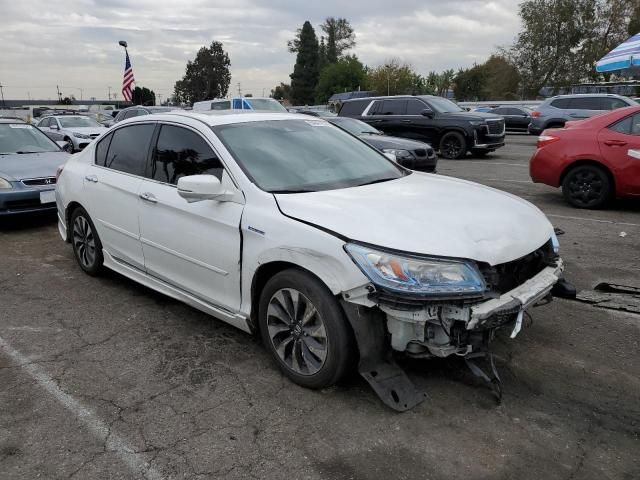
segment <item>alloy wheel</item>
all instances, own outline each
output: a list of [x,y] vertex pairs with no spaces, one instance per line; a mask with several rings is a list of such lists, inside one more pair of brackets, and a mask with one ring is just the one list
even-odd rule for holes
[[604,193],[604,185],[602,180],[598,174],[590,170],[586,170],[584,171],[578,171],[570,178],[568,183],[569,191],[569,196],[576,202],[584,205],[588,205],[600,199]]
[[303,375],[315,375],[323,366],[327,358],[328,340],[323,320],[317,309],[307,297],[295,289],[285,288],[277,291],[270,299],[267,312],[267,327],[270,340],[280,360],[295,373]]
[[95,236],[88,220],[84,216],[80,215],[75,218],[73,225],[73,245],[79,260],[85,268],[90,268],[94,265],[96,256],[96,249]]

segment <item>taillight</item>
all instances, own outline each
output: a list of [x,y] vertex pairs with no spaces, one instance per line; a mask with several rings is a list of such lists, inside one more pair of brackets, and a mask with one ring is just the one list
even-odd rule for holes
[[537,147],[537,148],[541,148],[548,145],[560,140],[560,137],[559,137],[552,135],[543,135],[545,134],[538,136]]
[[64,168],[64,164],[59,166],[58,167],[56,173],[56,182],[57,182]]
[[533,111],[531,114],[532,117],[540,117],[541,113],[538,111]]

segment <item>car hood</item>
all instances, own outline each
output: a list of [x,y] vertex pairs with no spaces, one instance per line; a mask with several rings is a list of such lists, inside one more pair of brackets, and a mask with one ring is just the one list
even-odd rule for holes
[[0,155],[0,177],[4,178],[10,181],[18,181],[31,178],[52,177],[56,175],[57,167],[66,162],[70,154],[62,152],[47,152],[31,154],[22,154]]
[[406,150],[425,149],[432,146],[422,142],[396,137],[380,135],[375,135],[363,134],[358,137],[379,149],[402,149]]
[[391,249],[420,254],[471,259],[495,265],[518,259],[536,250],[548,241],[553,233],[552,225],[540,210],[524,200],[504,192],[463,180],[414,172],[407,176],[396,180],[363,186],[319,192],[275,195],[281,211],[286,215],[331,231],[352,240]]
[[87,135],[97,134],[101,134],[108,130],[104,127],[74,127],[72,128],[65,128],[64,130],[75,133],[79,133]]
[[484,121],[488,119],[498,120],[502,120],[504,118],[501,116],[496,114],[483,112],[468,112],[451,112],[439,114],[438,118],[443,119],[455,120],[478,121]]

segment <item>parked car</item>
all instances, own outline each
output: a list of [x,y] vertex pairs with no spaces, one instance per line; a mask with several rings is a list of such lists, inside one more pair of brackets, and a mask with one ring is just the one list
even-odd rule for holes
[[251,110],[262,111],[287,112],[286,108],[279,102],[272,98],[250,97],[237,97],[229,99],[223,99],[207,100],[193,103],[193,111],[228,110]]
[[314,110],[303,108],[290,108],[288,111],[291,113],[296,113],[314,116],[323,118],[327,119],[337,117],[337,114],[328,110]]
[[552,97],[546,100],[532,112],[532,119],[528,129],[530,134],[538,135],[548,128],[562,128],[567,121],[589,118],[595,115],[620,108],[637,105],[632,99],[614,94],[574,94],[572,95],[563,95]]
[[114,122],[114,117],[108,112],[88,112],[83,114],[83,115],[91,118],[98,123],[103,126],[108,127],[112,126]]
[[55,197],[56,172],[59,166],[64,163],[69,155],[61,149],[59,145],[54,142],[35,127],[21,120],[1,118],[0,123],[0,217],[12,215],[56,210]]
[[468,112],[449,100],[441,97],[428,96],[408,96],[374,97],[361,99],[345,100],[339,112],[339,116],[355,118],[363,121],[391,136],[407,138],[428,143],[437,148],[443,157],[451,159],[462,159],[469,151],[478,156],[484,155],[503,146],[505,136],[504,119],[497,115],[479,112]]
[[508,131],[527,131],[532,118],[532,110],[526,107],[512,106],[501,106],[489,110],[489,112],[503,117],[505,121],[505,129]]
[[105,132],[105,127],[88,116],[74,115],[51,115],[42,118],[38,123],[37,127],[50,138],[55,141],[63,141],[67,143],[66,150],[70,153],[84,149],[91,141]]
[[123,120],[139,116],[143,116],[148,115],[155,113],[169,112],[176,109],[173,107],[151,106],[131,106],[133,107],[128,107],[119,111],[115,117],[114,122],[115,124]]
[[421,358],[484,353],[496,330],[504,328],[515,336],[521,328],[524,310],[548,296],[563,271],[553,227],[541,211],[524,200],[478,184],[406,170],[364,142],[322,120],[291,114],[211,115],[183,112],[140,117],[114,125],[102,138],[68,160],[59,178],[56,192],[61,237],[70,243],[81,270],[96,276],[103,266],[206,312],[245,331],[258,333],[282,372],[301,386],[319,388],[334,384],[360,359],[359,370],[387,405],[402,411],[424,400],[390,356],[391,349]]
[[530,161],[530,174],[533,181],[557,187],[561,186],[565,199],[573,206],[579,208],[599,208],[605,206],[610,199],[626,197],[636,198],[640,197],[640,106],[620,109],[579,122],[567,122],[565,129],[548,129],[539,137],[537,149]]
[[381,151],[381,152],[394,155],[397,162],[404,167],[414,170],[429,172],[435,172],[437,164],[437,157],[433,148],[429,145],[423,142],[396,137],[387,136],[382,132],[359,120],[346,117],[330,117],[325,119],[336,126],[352,134]]

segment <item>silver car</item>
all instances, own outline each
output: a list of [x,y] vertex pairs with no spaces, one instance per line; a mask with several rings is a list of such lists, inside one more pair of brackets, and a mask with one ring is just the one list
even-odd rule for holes
[[67,151],[71,153],[82,150],[93,140],[106,131],[106,127],[88,116],[80,115],[52,115],[41,119],[36,126],[45,133],[50,138],[55,141],[63,141],[68,143]]
[[0,119],[0,217],[33,212],[56,211],[55,195],[56,175],[58,167],[63,164],[70,155],[35,127],[20,120],[12,119]]

